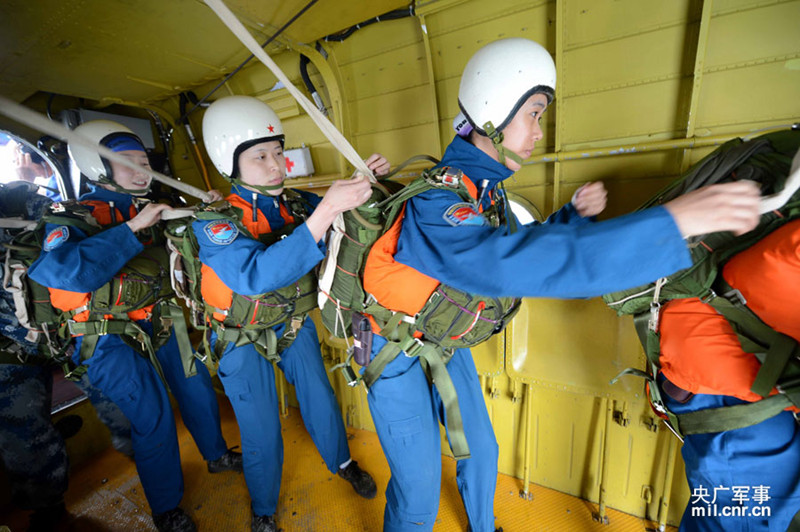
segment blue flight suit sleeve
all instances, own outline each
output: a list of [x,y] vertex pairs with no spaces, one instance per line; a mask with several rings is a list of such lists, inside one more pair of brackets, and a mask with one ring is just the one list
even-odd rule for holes
[[581,224],[593,222],[596,217],[582,217],[571,202],[563,206],[557,211],[550,215],[542,225],[567,224]]
[[325,244],[315,242],[309,230],[305,224],[300,225],[288,236],[269,246],[239,232],[235,238],[228,243],[218,243],[210,238],[206,232],[205,227],[216,222],[195,221],[192,226],[199,245],[199,257],[202,262],[214,270],[223,282],[235,292],[244,295],[254,295],[270,292],[294,283],[313,268],[325,257]]
[[[90,237],[76,227],[67,227],[68,237],[50,250],[43,250],[41,256],[30,266],[29,275],[34,281],[49,287],[77,292],[93,292],[108,282],[133,258],[145,249],[138,240],[127,224],[123,224],[110,228]],[[64,226],[47,224],[45,234],[50,235],[52,231]]]
[[508,234],[505,227],[495,229],[485,224],[465,223],[453,226],[445,216],[447,209],[460,200],[453,192],[441,190],[432,190],[413,198],[408,203],[395,259],[455,288],[487,296],[546,297],[571,298],[590,297],[647,283],[691,265],[690,255],[671,215],[662,206],[597,223],[556,224],[520,226],[516,233]]

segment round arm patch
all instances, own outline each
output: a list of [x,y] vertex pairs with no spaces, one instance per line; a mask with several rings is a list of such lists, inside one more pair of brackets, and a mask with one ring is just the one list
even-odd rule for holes
[[220,245],[228,245],[238,236],[239,230],[234,223],[227,220],[215,220],[205,225],[204,230],[205,233],[211,242]]
[[58,247],[69,239],[69,230],[67,226],[59,226],[48,233],[43,244],[43,250],[47,252],[52,250]]

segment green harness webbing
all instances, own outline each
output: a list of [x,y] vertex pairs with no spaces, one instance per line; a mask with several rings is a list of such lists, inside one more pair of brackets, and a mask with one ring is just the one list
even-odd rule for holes
[[[379,324],[383,324],[380,334],[387,340],[387,344],[381,349],[365,368],[362,378],[368,390],[380,376],[386,366],[402,353],[411,358],[419,357],[421,366],[430,384],[435,386],[445,408],[445,422],[449,443],[454,456],[458,460],[471,457],[465,434],[456,390],[446,366],[453,355],[455,349],[442,347],[433,342],[417,339],[414,335],[414,320],[404,313],[390,311],[377,302],[362,309],[364,314],[372,316]],[[377,207],[380,208],[389,207],[386,217],[387,221],[387,228],[393,224],[400,210],[407,200],[435,186],[433,182],[427,179],[417,179]],[[517,230],[515,219],[506,212],[507,204],[504,189],[499,185],[500,202],[504,210],[496,216],[497,225],[505,222],[511,234]],[[459,178],[457,184],[446,187],[460,196],[464,201],[475,202]],[[335,367],[349,366],[349,360]],[[351,384],[357,383],[357,378]]]
[[[714,433],[737,429],[755,425],[778,414],[789,406],[800,406],[800,365],[796,357],[799,347],[795,340],[772,329],[753,313],[740,298],[720,297],[711,289],[702,301],[710,305],[729,321],[736,332],[744,351],[754,353],[762,364],[750,390],[764,398],[745,404],[701,410],[683,414],[674,414],[666,408],[656,377],[659,371],[660,335],[650,326],[651,314],[644,313],[634,317],[634,323],[648,360],[649,373],[629,368],[618,375],[612,383],[625,374],[640,376],[647,381],[651,403],[658,413],[666,416],[672,429],[679,435]],[[770,395],[774,387],[778,390],[778,394]],[[727,294],[735,294],[731,289]],[[727,288],[723,282],[722,289]]]
[[[409,358],[419,357],[422,368],[430,384],[435,386],[445,408],[445,422],[449,443],[455,459],[459,460],[471,457],[464,430],[456,391],[446,366],[453,354],[452,350],[446,350],[436,344],[415,338],[410,324],[405,320],[406,314],[398,312],[392,315],[391,319],[381,331],[381,335],[388,341],[365,369],[362,377],[368,391],[386,367],[390,363],[402,352]],[[390,312],[377,304],[364,310],[372,315]]]
[[283,335],[279,339],[272,327],[255,326],[235,327],[226,327],[214,319],[209,320],[212,328],[217,335],[217,340],[213,351],[218,361],[231,343],[236,347],[252,344],[260,355],[270,362],[279,362],[281,353],[290,347],[296,338],[297,333],[304,323],[305,317],[295,316],[285,324]]
[[[153,339],[137,323],[125,317],[120,319],[95,318],[84,322],[68,321],[69,334],[83,336],[79,354],[81,362],[92,358],[100,337],[109,334],[119,335],[123,342],[150,360],[162,381],[167,385],[162,369],[155,352],[166,344],[172,333],[170,329],[174,329],[186,378],[196,375],[195,357],[182,311],[174,300],[158,302],[154,308],[153,317],[154,335]],[[85,365],[79,365],[65,376],[76,381],[87,371]],[[159,323],[162,329],[156,328]]]

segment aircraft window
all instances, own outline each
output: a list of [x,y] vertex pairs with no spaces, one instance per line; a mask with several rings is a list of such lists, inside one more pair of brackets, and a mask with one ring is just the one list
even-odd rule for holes
[[523,225],[529,224],[535,221],[542,222],[544,219],[539,209],[530,201],[518,194],[510,192],[507,193],[511,209],[519,222]]
[[4,131],[0,131],[0,183],[7,183],[12,181],[21,180],[32,182],[39,186],[38,193],[46,196],[57,201],[63,199],[63,191],[60,184],[62,180],[61,175],[56,167],[43,151],[35,147],[25,140],[11,133]]

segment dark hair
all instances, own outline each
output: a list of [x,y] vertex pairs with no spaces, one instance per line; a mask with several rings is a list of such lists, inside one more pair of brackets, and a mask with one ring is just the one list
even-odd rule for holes
[[238,166],[238,159],[242,152],[258,144],[273,141],[279,141],[282,149],[285,147],[285,135],[275,135],[277,136],[263,137],[243,142],[235,149],[233,156],[233,164],[230,179],[236,179],[239,171]]

